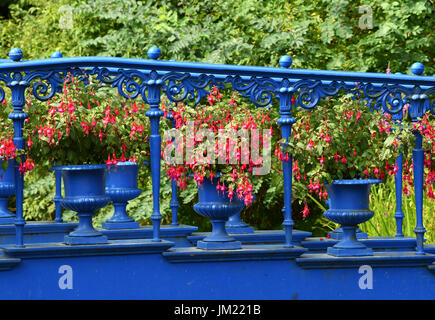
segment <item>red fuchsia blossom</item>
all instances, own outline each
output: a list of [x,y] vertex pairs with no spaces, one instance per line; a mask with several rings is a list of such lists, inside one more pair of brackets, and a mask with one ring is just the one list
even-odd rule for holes
[[33,144],[33,143],[30,136],[29,137],[29,138],[27,142],[28,147],[31,148]]
[[303,219],[306,219],[310,212],[307,204],[305,204],[305,206],[303,210],[304,211],[301,211]]
[[35,166],[33,161],[34,160],[27,158],[25,162],[24,163],[20,163],[19,170],[20,173],[23,174],[34,169]]
[[9,138],[9,139],[1,141],[0,139],[0,157],[7,159],[16,157],[16,149],[14,144],[12,138]]
[[310,139],[309,144],[308,142],[307,147],[311,150],[314,146],[314,142]]
[[324,160],[325,160],[323,156],[324,155],[322,155],[319,160],[319,161],[321,164],[323,168]]
[[[268,129],[273,134],[271,127],[272,121],[267,113],[260,109],[253,111],[241,106],[237,99],[238,95],[234,92],[227,101],[223,94],[215,87],[207,97],[207,104],[198,106],[194,109],[180,104],[172,106],[172,114],[176,128],[182,130],[186,127],[188,122],[193,121],[195,133],[194,138],[184,140],[186,148],[197,150],[192,154],[208,155],[204,150],[209,150],[209,148],[201,148],[209,139],[202,139],[196,133],[198,129],[206,129],[218,135],[231,129],[237,131],[241,129],[248,130],[261,130]],[[215,177],[215,172],[221,173],[220,181],[231,184],[231,189],[221,182],[218,187],[219,192],[225,191],[232,199],[236,196],[247,204],[253,202],[253,190],[251,180],[245,177],[247,173],[251,176],[253,168],[261,166],[264,160],[261,154],[254,158],[249,157],[247,164],[243,163],[244,155],[248,154],[253,146],[260,150],[270,143],[262,138],[261,134],[254,144],[246,147],[238,137],[232,145],[230,141],[220,148],[217,144],[219,139],[216,139],[216,143],[212,148],[216,151],[216,155],[227,164],[223,167],[233,165],[233,170],[222,173],[219,165],[211,163],[211,159],[207,158],[206,162],[198,166],[195,159],[193,164],[183,164],[181,174],[177,174],[176,179],[177,184],[185,184],[185,177],[189,172],[193,173],[194,181],[201,182],[203,176]],[[236,163],[230,165],[230,149],[235,151],[231,153]],[[167,175],[174,175],[173,169],[166,167]],[[290,159],[288,154],[281,154],[283,161]],[[275,149],[276,154],[281,150]]]
[[344,153],[342,157],[341,156],[341,161],[342,163],[346,163],[347,161],[347,160],[344,155]]

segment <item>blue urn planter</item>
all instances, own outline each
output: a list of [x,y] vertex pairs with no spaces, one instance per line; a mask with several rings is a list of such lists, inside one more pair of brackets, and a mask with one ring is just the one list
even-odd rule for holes
[[324,212],[324,216],[329,220],[340,224],[343,232],[342,239],[335,245],[327,249],[327,254],[335,256],[366,256],[373,255],[372,249],[367,247],[357,239],[356,233],[359,224],[367,221],[373,217],[374,212],[369,210],[369,197],[371,184],[379,183],[383,180],[367,179],[353,179],[351,180],[336,180],[326,186],[328,194],[330,209]]
[[[14,168],[15,164],[15,160],[11,159],[8,162],[8,166],[5,172],[0,165],[0,224],[9,224],[14,222],[15,216],[13,213],[8,210],[8,200],[10,196],[15,194],[15,172]],[[3,161],[0,161],[1,165]]]
[[241,249],[241,242],[228,235],[225,225],[228,220],[228,218],[240,212],[244,208],[244,203],[235,197],[231,200],[226,193],[220,192],[215,189],[219,181],[219,177],[212,180],[206,178],[203,183],[198,185],[198,194],[199,202],[192,207],[199,214],[210,219],[212,226],[212,233],[200,241],[197,242],[197,247],[201,249],[213,250],[230,249]]
[[139,223],[130,218],[126,211],[127,202],[135,198],[141,194],[142,190],[137,188],[138,167],[136,163],[127,161],[125,162],[120,162],[115,166],[110,166],[107,173],[106,182],[106,194],[110,199],[114,207],[114,215],[101,225],[106,229],[124,229],[139,228]]
[[65,195],[60,201],[61,205],[66,208],[75,211],[79,219],[78,227],[72,232],[65,236],[65,243],[72,245],[97,244],[103,244],[108,242],[107,237],[94,229],[92,221],[95,211],[105,206],[110,202],[110,198],[106,195],[105,191],[107,168],[106,164],[100,165],[76,165],[56,167],[55,169],[61,172],[64,183]]

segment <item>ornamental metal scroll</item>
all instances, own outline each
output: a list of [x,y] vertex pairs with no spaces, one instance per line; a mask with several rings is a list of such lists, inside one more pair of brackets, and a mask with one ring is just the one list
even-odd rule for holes
[[[0,78],[7,86],[14,81],[22,82],[22,84],[32,87],[32,93],[38,100],[45,101],[53,97],[55,93],[62,90],[66,76],[70,74],[86,84],[90,76],[96,76],[96,79],[117,89],[120,95],[128,99],[134,99],[141,95],[144,101],[148,102],[147,93],[150,87],[157,85],[171,102],[189,101],[197,104],[210,93],[213,87],[223,88],[228,84],[244,97],[249,99],[256,107],[268,107],[272,105],[274,99],[279,99],[283,91],[290,93],[295,97],[295,108],[312,109],[324,98],[344,94],[352,94],[357,99],[366,100],[370,109],[389,113],[395,116],[399,115],[407,103],[416,98],[424,100],[424,112],[429,111],[433,113],[435,109],[434,104],[429,98],[435,94],[435,87],[431,86],[427,87],[416,85],[401,85],[396,78],[394,84],[389,84],[384,78],[382,83],[377,83],[375,78],[371,81],[355,81],[335,80],[333,74],[329,77],[326,72],[321,80],[299,79],[288,77],[260,76],[249,76],[227,73],[226,75],[217,73],[196,73],[172,71],[130,69],[97,66],[93,67],[71,67],[59,68],[54,66],[53,69],[0,73]],[[5,90],[0,86],[0,102],[5,98]],[[283,87],[283,80],[288,80],[288,87]],[[341,75],[341,79],[346,78]]]

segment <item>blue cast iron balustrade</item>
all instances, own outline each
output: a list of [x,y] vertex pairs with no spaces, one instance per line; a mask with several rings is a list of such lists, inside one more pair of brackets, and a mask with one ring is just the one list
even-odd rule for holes
[[[291,57],[283,56],[280,60],[280,68],[212,64],[169,61],[158,60],[160,53],[159,48],[153,47],[147,52],[150,59],[139,59],[104,57],[86,57],[64,58],[60,52],[53,53],[50,59],[21,61],[23,55],[20,49],[15,48],[10,51],[11,60],[0,64],[0,101],[5,98],[5,86],[11,90],[13,111],[9,116],[14,124],[14,143],[19,150],[25,147],[21,129],[27,116],[23,111],[25,100],[25,89],[32,88],[32,95],[42,101],[50,100],[56,92],[62,91],[64,77],[70,72],[77,80],[87,82],[87,76],[94,76],[99,80],[116,88],[121,95],[130,99],[141,97],[145,103],[151,105],[147,115],[150,119],[151,127],[150,147],[153,194],[153,241],[160,242],[160,224],[162,217],[159,206],[161,137],[159,133],[159,122],[164,113],[159,107],[162,95],[166,96],[171,102],[186,101],[197,103],[208,94],[213,86],[222,87],[227,83],[258,107],[271,107],[274,100],[279,101],[280,118],[279,122],[284,140],[290,137],[292,125],[297,121],[292,116],[292,98],[295,97],[295,108],[313,109],[323,98],[350,93],[364,99],[372,110],[381,110],[399,118],[405,104],[409,104],[409,112],[414,122],[426,112],[434,112],[434,108],[435,76],[421,76],[423,69],[422,64],[414,64],[411,70],[417,75],[388,74],[297,69],[288,69],[291,65]],[[285,238],[284,247],[292,247],[292,233],[294,224],[291,215],[292,156],[283,161],[284,203],[284,222]],[[423,236],[425,232],[422,222],[422,183],[421,174],[423,167],[421,156],[421,145],[417,143],[414,155],[416,180],[415,180],[417,225],[415,230],[418,244],[417,252],[423,252]],[[25,223],[22,210],[24,180],[16,168],[16,192],[17,210],[15,222],[17,233],[17,247],[23,246],[23,230]],[[177,204],[174,197],[173,210],[175,217]]]

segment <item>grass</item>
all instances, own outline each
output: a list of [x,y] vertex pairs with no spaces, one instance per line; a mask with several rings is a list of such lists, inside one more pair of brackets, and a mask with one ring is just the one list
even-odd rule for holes
[[[362,231],[367,232],[369,236],[396,236],[396,220],[394,216],[396,209],[396,201],[394,179],[390,179],[382,184],[372,186],[370,198],[370,209],[376,213],[373,218],[359,226]],[[414,238],[415,234],[413,231],[416,225],[416,214],[414,193],[412,190],[409,195],[402,194],[402,210],[404,215],[402,228],[404,236],[410,236]],[[424,193],[423,202],[423,224],[426,230],[425,237],[427,243],[435,243],[435,199],[430,198]]]

